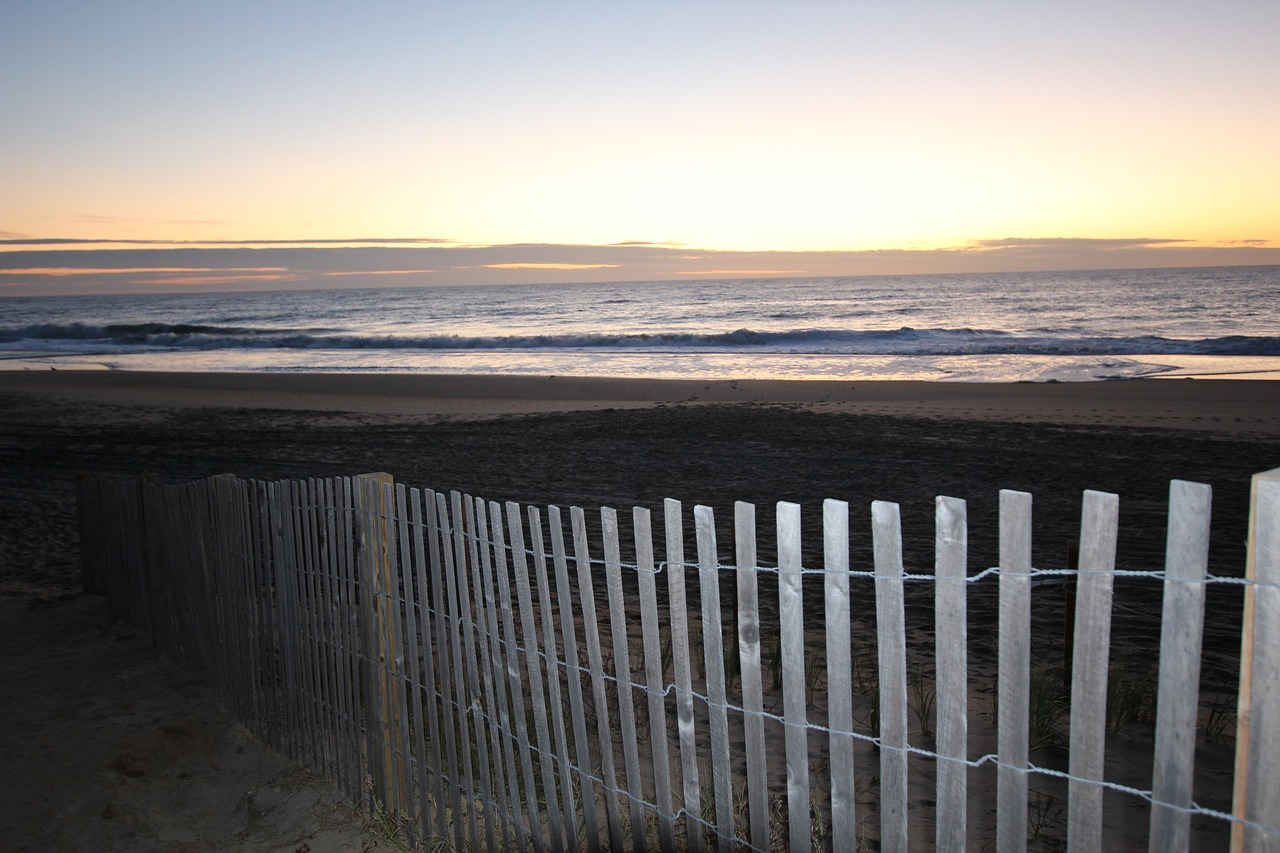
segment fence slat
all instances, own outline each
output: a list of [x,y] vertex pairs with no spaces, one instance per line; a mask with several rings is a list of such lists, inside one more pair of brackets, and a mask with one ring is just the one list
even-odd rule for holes
[[1029,685],[1030,681],[1032,496],[1024,492],[1002,490],[999,495],[999,638],[997,699],[999,764],[997,775],[997,853],[1024,853],[1027,847]]
[[664,528],[669,590],[669,605],[676,692],[676,702],[687,840],[690,851],[700,853],[704,847],[701,820],[701,798],[691,676],[690,651],[685,580],[682,509],[679,501],[667,498],[664,502]]
[[399,583],[396,593],[400,603],[396,610],[399,616],[398,655],[397,700],[400,704],[401,736],[405,748],[402,781],[412,819],[419,826],[424,825],[427,788],[425,781],[426,754],[422,714],[420,666],[418,657],[419,643],[417,603],[421,595],[415,596],[414,579],[416,573],[411,522],[411,494],[403,484],[397,483],[395,487],[395,512],[398,529]]
[[429,489],[424,495],[428,529],[428,545],[431,558],[430,577],[434,606],[435,648],[438,662],[440,718],[447,764],[447,795],[449,814],[445,813],[444,796],[437,808],[437,820],[443,836],[447,826],[453,829],[455,847],[461,849],[463,838],[462,830],[464,822],[461,804],[461,778],[456,716],[453,698],[456,694],[455,677],[456,658],[453,653],[454,622],[452,606],[452,552],[446,502],[443,496]]
[[967,640],[967,509],[964,500],[939,496],[936,500],[935,634],[937,738],[937,779],[936,848],[940,851],[963,851],[966,845],[967,815],[967,747],[968,725]]
[[[562,520],[559,507],[548,507],[548,521],[550,528],[564,657],[574,736],[577,769],[588,853],[599,851],[599,831],[596,810],[596,789],[594,765],[592,760],[585,718],[581,668],[579,662],[576,625],[569,578]],[[613,796],[608,791],[604,796]]]
[[[297,559],[294,534],[294,518],[289,483],[283,481],[275,484],[273,490],[277,544],[276,578],[281,628],[280,635],[283,657],[286,736],[283,740],[287,754],[296,759],[301,757],[301,739],[306,732],[300,705],[303,689],[297,629],[299,623],[297,585]],[[370,671],[367,696],[375,695],[372,679],[373,675]],[[376,768],[375,780],[381,778],[381,768],[370,759],[371,768]],[[365,649],[373,646],[372,634],[366,636]],[[362,621],[366,631],[371,631],[370,619]],[[366,754],[372,754],[372,748],[366,747]]]
[[852,652],[849,570],[849,527],[847,502],[827,499],[823,505],[825,629],[826,636],[827,680],[830,738],[831,798],[831,834],[834,850],[851,851],[857,849],[853,720]]
[[356,798],[363,799],[363,780],[368,770],[364,760],[361,731],[360,688],[361,652],[358,598],[359,592],[356,547],[355,493],[353,479],[345,476],[336,485],[340,492],[340,511],[335,520],[339,528],[341,549],[339,561],[342,612],[345,616],[342,622],[343,653],[343,707],[346,720],[346,744],[349,764],[355,774],[353,781]]
[[732,787],[730,766],[726,693],[718,560],[713,511],[708,506],[695,506],[695,526],[698,554],[702,628],[708,703],[709,730],[716,818],[717,846],[722,853],[732,850],[735,836]]
[[1084,493],[1081,530],[1071,698],[1068,809],[1068,850],[1072,853],[1101,850],[1103,788],[1096,783],[1103,781],[1106,728],[1107,679],[1109,660],[1112,599],[1118,514],[1117,495],[1089,490]]
[[584,513],[579,507],[571,507],[571,522],[579,595],[579,614],[582,620],[588,659],[588,672],[591,682],[596,720],[603,793],[611,850],[622,850],[623,836],[617,798],[619,790],[617,781],[613,740],[596,609],[597,609]]
[[525,793],[525,804],[529,818],[525,841],[532,840],[535,851],[544,850],[541,812],[537,795],[537,781],[534,774],[524,700],[524,685],[520,670],[519,643],[515,629],[511,590],[511,576],[506,556],[507,552],[501,506],[495,501],[489,503],[489,511],[501,617],[501,638],[495,637],[495,648],[502,664],[500,669],[495,663],[495,676],[500,684],[505,674],[515,724],[514,741],[519,748],[520,769],[524,779],[524,785],[520,786],[516,774],[516,767],[510,752],[513,740],[508,724],[507,737],[503,740],[507,750],[512,803],[520,808],[520,787]]
[[810,846],[810,795],[806,697],[800,505],[780,501],[777,505],[778,583],[786,762],[789,841],[791,850],[808,850]]
[[[549,846],[554,850],[564,849],[569,843],[565,838],[554,763],[558,756],[552,750],[542,663],[539,658],[539,645],[538,626],[535,620],[524,533],[519,505],[509,501],[506,505],[506,517],[519,606],[526,668],[528,674],[543,793],[546,804],[550,837]],[[548,663],[550,678],[557,682],[555,663]],[[553,662],[554,645],[548,651],[548,660]],[[545,576],[545,560],[542,560],[542,572]],[[539,529],[536,540],[542,541]],[[562,766],[568,763],[566,753]]]
[[[439,565],[438,542],[433,525],[429,525],[424,514],[424,495],[416,487],[409,492],[413,533],[413,559],[418,611],[416,648],[422,654],[421,683],[415,684],[413,712],[416,720],[416,734],[420,743],[423,737],[423,715],[426,715],[427,754],[419,756],[421,771],[419,781],[420,796],[430,797],[430,804],[435,806],[435,822],[431,821],[430,809],[424,806],[420,826],[424,836],[444,836],[447,832],[445,820],[440,722],[437,705],[436,668],[443,663],[433,649],[433,621],[438,621],[439,615],[433,608],[436,589],[429,589],[427,581],[429,564]],[[427,507],[432,508],[429,494]]]
[[[448,626],[450,667],[446,670],[452,683],[454,698],[451,706],[446,694],[445,704],[446,716],[451,717],[447,743],[454,782],[451,798],[456,849],[465,849],[468,841],[473,845],[479,842],[474,801],[476,792],[469,719],[470,701],[468,675],[462,652],[464,630],[469,634],[470,627],[462,624],[459,578],[465,575],[466,553],[464,546],[459,494],[452,492],[447,503],[444,494],[437,494],[437,507],[441,536],[450,538],[443,542],[444,572],[449,608]],[[461,778],[456,774],[460,759],[462,771]],[[456,725],[457,738],[453,737]]]
[[767,850],[770,844],[769,813],[762,675],[761,625],[757,573],[756,523],[754,503],[735,502],[735,551],[737,568],[738,612],[738,632],[746,755],[747,784],[752,846],[758,850]]
[[876,501],[872,503],[872,524],[875,573],[879,671],[881,778],[881,847],[892,853],[905,853],[908,849],[907,802],[907,718],[903,566],[899,506],[895,503]]
[[[497,847],[494,810],[497,806],[493,773],[490,762],[492,741],[485,713],[482,681],[488,669],[481,665],[481,655],[485,647],[477,642],[477,635],[482,629],[483,611],[478,614],[473,610],[473,594],[478,595],[479,584],[475,584],[473,593],[472,576],[479,571],[478,534],[471,496],[452,491],[450,499],[454,520],[457,576],[468,694],[468,705],[462,713],[471,717],[475,741],[463,741],[475,747],[480,781],[479,799],[483,809],[481,828],[484,834],[486,849],[492,853]],[[497,790],[499,796],[503,796],[500,785]]]
[[1149,850],[1153,853],[1186,851],[1190,843],[1190,814],[1182,810],[1191,808],[1199,696],[1200,666],[1204,612],[1204,581],[1207,571],[1211,493],[1208,486],[1176,480],[1171,484],[1167,541],[1152,789],[1153,797]]
[[324,694],[322,709],[324,738],[328,755],[330,778],[345,778],[347,775],[340,746],[340,732],[339,695],[337,673],[338,643],[334,607],[338,595],[332,581],[336,556],[333,548],[332,513],[327,479],[312,479],[311,484],[312,499],[314,503],[315,533],[317,538],[315,574],[317,631],[320,641],[319,661]]
[[626,621],[626,605],[623,592],[618,522],[616,510],[602,507],[601,515],[607,589],[617,695],[627,789],[633,848],[639,850],[647,848],[642,801],[644,794],[639,761],[630,659],[630,646]]
[[1237,793],[1235,812],[1253,825],[1233,827],[1233,848],[1248,851],[1280,851],[1280,828],[1276,821],[1280,811],[1280,777],[1275,770],[1280,761],[1280,468],[1253,476],[1247,578],[1255,584],[1246,588],[1245,633],[1243,643],[1237,759],[1237,785],[1241,774],[1241,761],[1245,762],[1246,791]]
[[[561,782],[561,804],[565,825],[567,849],[576,851],[578,842],[578,808],[575,802],[573,784],[573,766],[569,757],[569,740],[565,719],[565,708],[561,686],[561,659],[559,655],[547,561],[548,555],[545,545],[540,510],[531,506],[528,510],[529,527],[534,553],[534,561],[544,650],[547,660],[548,705],[551,712],[552,733],[555,741],[555,755]],[[594,816],[586,836],[594,838]],[[586,825],[586,803],[583,807],[583,821]]]
[[[314,606],[316,595],[314,587],[315,581],[316,543],[314,532],[314,514],[310,511],[313,501],[310,481],[293,482],[294,515],[296,522],[298,560],[296,566],[298,599],[300,620],[298,627],[303,668],[304,697],[303,705],[306,715],[308,733],[306,746],[305,761],[313,766],[322,765],[323,761],[319,700],[319,685],[317,659],[319,637]],[[215,480],[213,498],[218,499],[219,482]],[[215,525],[215,539],[220,538]]]
[[518,792],[518,778],[510,743],[511,723],[507,706],[504,673],[498,627],[489,528],[485,502],[478,497],[468,501],[469,515],[469,533],[473,556],[478,551],[479,559],[473,559],[472,574],[477,626],[481,641],[479,645],[484,696],[484,708],[479,713],[485,718],[492,752],[492,774],[497,813],[489,815],[489,823],[494,823],[498,847],[504,850],[511,849],[510,831],[524,822]]
[[659,848],[665,853],[675,850],[667,724],[665,701],[666,685],[662,654],[657,602],[656,571],[653,546],[651,513],[647,509],[636,507],[633,511],[633,519],[641,613],[649,720],[649,738],[657,811]]
[[388,628],[394,647],[387,675],[393,742],[392,758],[395,776],[397,813],[399,817],[408,818],[414,814],[409,751],[409,729],[405,653],[406,645],[403,629],[403,611],[402,574],[408,566],[400,551],[408,551],[406,513],[399,496],[403,489],[401,484],[389,483],[382,486],[386,519],[385,528],[388,538],[389,573],[387,579],[388,585],[384,592],[389,623]]

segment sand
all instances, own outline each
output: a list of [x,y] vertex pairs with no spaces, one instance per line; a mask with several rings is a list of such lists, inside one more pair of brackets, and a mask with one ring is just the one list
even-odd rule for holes
[[[866,557],[866,507],[876,498],[902,503],[907,564],[930,565],[933,495],[949,494],[969,500],[971,566],[992,564],[997,490],[1019,488],[1036,495],[1037,565],[1059,562],[1079,520],[1080,492],[1089,487],[1121,494],[1121,564],[1152,568],[1163,554],[1163,510],[1170,478],[1209,482],[1215,489],[1214,571],[1240,573],[1249,475],[1280,465],[1280,382],[1200,379],[1013,385],[849,382],[701,382],[544,378],[12,371],[0,373],[0,617],[5,628],[0,678],[7,688],[0,712],[0,847],[9,850],[359,850],[378,841],[330,788],[255,741],[216,707],[199,675],[158,659],[129,627],[114,620],[97,597],[80,595],[73,489],[75,472],[154,473],[169,483],[224,472],[266,479],[388,471],[407,484],[541,504],[656,507],[664,497],[711,505],[723,521],[739,499],[758,503],[761,525],[771,524],[774,500],[797,501],[811,520],[825,496],[849,500],[855,522],[854,561]],[[1232,682],[1231,624],[1212,624],[1206,641],[1212,678]],[[1118,616],[1117,635],[1141,650],[1155,634],[1149,615]]]
[[1116,426],[1142,426],[1280,435],[1280,380],[1175,379],[1069,383],[975,383],[746,380],[705,381],[560,377],[423,375],[394,374],[140,373],[121,371],[0,371],[0,393],[148,408],[232,408],[354,412],[402,416],[446,415],[466,417],[648,407],[658,404],[727,403],[802,404],[815,410],[845,413],[1053,423],[1089,423]]

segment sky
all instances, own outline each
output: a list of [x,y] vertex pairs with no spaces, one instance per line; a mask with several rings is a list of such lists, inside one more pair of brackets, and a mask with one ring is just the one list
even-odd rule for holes
[[456,2],[86,2],[6,0],[0,17],[0,294],[662,278],[690,276],[864,274],[1280,263],[1280,3],[1270,0],[1214,2],[792,2],[784,3]]

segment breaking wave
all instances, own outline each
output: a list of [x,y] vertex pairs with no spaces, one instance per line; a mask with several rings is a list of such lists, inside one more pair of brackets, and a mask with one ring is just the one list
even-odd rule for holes
[[885,330],[807,329],[776,331],[742,328],[730,331],[698,333],[539,334],[476,336],[445,334],[368,335],[318,328],[292,329],[227,326],[197,323],[147,323],[99,325],[78,323],[0,328],[0,339],[9,349],[80,348],[120,351],[269,349],[479,351],[516,350],[642,352],[754,352],[809,354],[917,355],[1125,355],[1148,354],[1280,356],[1280,337],[1236,335],[1190,340],[1148,335],[1129,337],[1082,337],[1050,330],[1024,333],[965,328],[901,328]]

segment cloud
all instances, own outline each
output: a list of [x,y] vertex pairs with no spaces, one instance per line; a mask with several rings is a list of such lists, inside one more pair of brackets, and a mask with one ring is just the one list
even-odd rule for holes
[[354,238],[350,239],[332,238],[271,239],[257,240],[203,240],[63,238],[37,238],[0,231],[0,246],[38,246],[55,245],[78,246],[149,246],[156,247],[179,246],[243,247],[248,248],[263,246],[333,246],[456,245],[456,241],[439,238],[419,238],[411,237],[389,238]]
[[722,277],[773,277],[799,275],[805,274],[806,270],[800,269],[709,269],[702,270],[679,271],[678,274],[684,276],[707,275]]
[[52,267],[42,268],[22,268],[0,269],[0,275],[46,276],[51,277],[81,276],[138,275],[217,272],[222,273],[244,273],[289,272],[287,267],[231,267],[219,269],[204,267],[193,268],[185,267],[143,267],[119,268]]
[[1193,241],[1176,238],[1029,238],[1010,237],[998,239],[977,240],[962,249],[1005,251],[1065,251],[1075,253],[1083,251],[1102,251],[1140,247],[1169,246],[1188,243]]
[[607,269],[618,268],[622,264],[547,262],[543,263],[515,262],[510,263],[484,264],[484,268],[495,269],[532,270],[555,270],[566,271],[592,269]]
[[150,278],[145,281],[148,286],[176,286],[206,290],[212,285],[232,285],[255,284],[266,282],[278,282],[294,280],[289,274],[239,274],[235,275],[202,275]]
[[437,270],[431,269],[406,269],[404,270],[355,270],[333,271],[324,273],[325,276],[350,276],[373,275],[386,275],[390,276],[399,275],[429,274],[437,272]]
[[608,245],[546,244],[471,245],[427,238],[402,238],[398,244],[371,240],[297,243],[286,241],[225,241],[214,244],[190,244],[155,241],[120,242],[108,246],[24,241],[0,248],[0,283],[9,295],[286,288],[299,289],[404,286],[686,280],[692,277],[725,278],[871,276],[943,273],[993,273],[1041,270],[1073,270],[1280,264],[1280,245],[1245,241],[1232,245],[1207,245],[1179,238],[1043,238],[1005,237],[939,249],[911,248],[865,251],[728,251],[635,242]]

